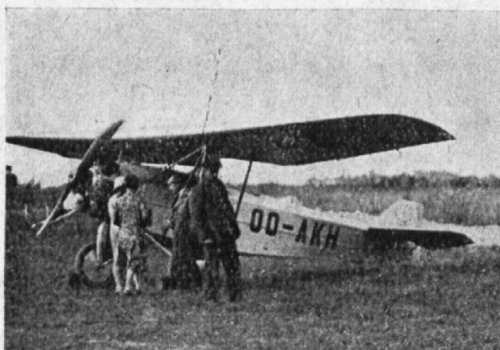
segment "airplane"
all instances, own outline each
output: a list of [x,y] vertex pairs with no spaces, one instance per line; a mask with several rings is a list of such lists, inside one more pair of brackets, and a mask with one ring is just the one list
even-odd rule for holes
[[[349,254],[370,254],[377,251],[385,252],[398,245],[408,242],[427,249],[439,249],[464,246],[474,242],[464,234],[445,230],[370,224],[334,217],[327,217],[292,210],[265,203],[258,197],[245,193],[246,186],[253,162],[271,163],[282,166],[291,166],[343,159],[424,144],[452,140],[453,136],[434,124],[412,117],[395,114],[374,114],[277,125],[183,135],[130,138],[112,138],[124,121],[115,122],[96,138],[69,138],[9,136],[5,139],[9,143],[54,153],[67,157],[82,159],[71,181],[66,184],[53,210],[36,233],[38,237],[53,220],[71,189],[81,180],[91,166],[100,150],[107,146],[119,151],[121,174],[133,173],[140,178],[142,184],[142,195],[148,207],[152,208],[152,224],[147,228],[148,236],[169,256],[168,244],[160,245],[153,237],[160,237],[170,214],[172,195],[166,185],[168,178],[174,174],[190,176],[175,169],[176,165],[195,166],[203,154],[213,156],[248,161],[248,166],[240,192],[230,189],[230,198],[234,206],[241,232],[237,247],[240,255],[291,258],[326,258]],[[83,256],[94,248],[90,244],[76,257],[81,265]]]

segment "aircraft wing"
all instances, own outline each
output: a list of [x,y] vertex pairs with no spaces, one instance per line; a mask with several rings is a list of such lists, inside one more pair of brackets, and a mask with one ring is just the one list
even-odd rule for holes
[[[437,126],[415,118],[393,114],[381,114],[377,115],[367,115],[279,125],[194,134],[156,137],[126,138],[113,139],[112,144],[120,149],[124,158],[138,162],[159,163],[172,163],[206,143],[209,153],[217,155],[221,158],[228,158],[284,165],[299,165],[330,160],[342,159],[412,146],[455,139],[449,133]],[[59,154],[64,157],[81,158],[94,139],[88,138],[57,138],[10,136],[5,140],[9,143]]]

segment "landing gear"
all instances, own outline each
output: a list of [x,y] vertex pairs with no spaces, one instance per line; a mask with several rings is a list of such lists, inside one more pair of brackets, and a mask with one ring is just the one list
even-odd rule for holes
[[112,272],[112,261],[111,252],[105,250],[103,253],[104,262],[100,263],[97,259],[96,250],[96,243],[94,242],[85,245],[79,250],[75,258],[74,269],[79,276],[82,284],[90,288],[109,288],[113,286],[114,282]]

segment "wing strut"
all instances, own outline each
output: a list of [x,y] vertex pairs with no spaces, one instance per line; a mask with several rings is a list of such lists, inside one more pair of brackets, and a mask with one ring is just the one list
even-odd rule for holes
[[244,181],[238,200],[236,211],[235,214],[237,219],[241,204],[244,194],[251,169],[253,161],[251,160],[249,163],[249,164],[245,177]]

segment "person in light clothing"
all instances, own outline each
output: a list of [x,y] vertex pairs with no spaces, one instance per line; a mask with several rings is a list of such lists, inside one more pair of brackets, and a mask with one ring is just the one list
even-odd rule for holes
[[[115,291],[127,295],[133,294],[134,287],[137,292],[141,292],[141,284],[140,279],[145,263],[143,253],[142,230],[146,222],[144,215],[146,211],[144,205],[140,200],[137,191],[139,187],[139,179],[134,175],[126,175],[124,181],[124,190],[123,194],[109,203],[109,213],[111,225],[119,227],[117,234],[114,234],[113,255],[113,271],[116,287]],[[122,254],[126,257],[126,279],[124,288],[121,280],[119,264]]]
[[113,262],[112,269],[115,282],[116,292],[121,293],[123,289],[120,273],[121,273],[121,269],[119,265],[118,246],[118,235],[120,222],[120,218],[118,216],[118,199],[124,194],[125,190],[124,184],[125,184],[125,176],[118,176],[114,181],[114,185],[112,194],[108,202],[108,211],[110,219],[109,233],[113,256]]

